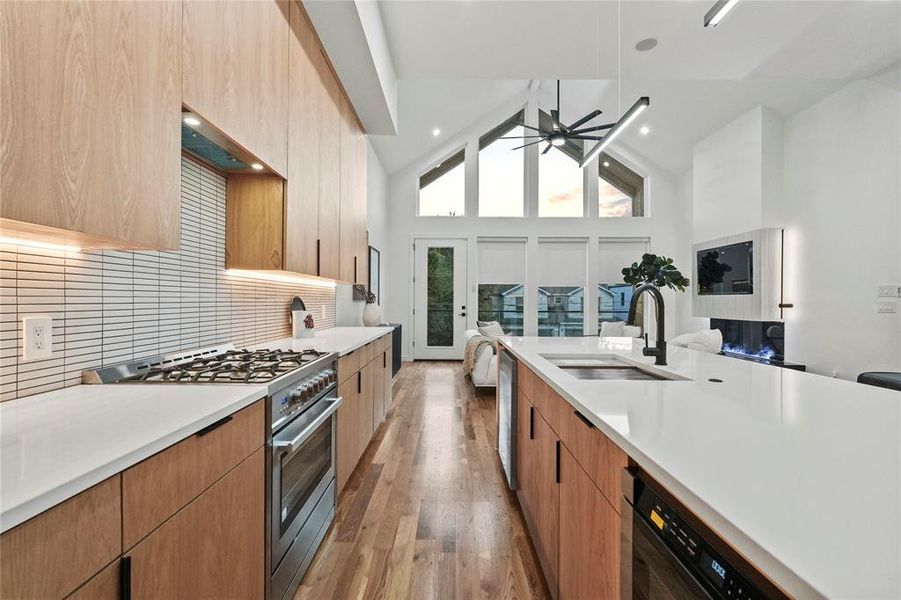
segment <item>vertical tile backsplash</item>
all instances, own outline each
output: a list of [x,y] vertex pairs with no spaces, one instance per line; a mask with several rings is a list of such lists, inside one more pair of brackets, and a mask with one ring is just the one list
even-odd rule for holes
[[[266,281],[230,275],[224,269],[226,180],[222,175],[190,159],[182,158],[181,244],[178,252],[81,251],[0,244],[0,401],[79,384],[82,370],[159,354],[229,343],[242,346],[290,335],[288,302],[295,295],[301,296],[316,319],[317,330],[335,327],[335,292],[333,288],[277,281]],[[53,317],[53,356],[49,359],[23,362],[21,317],[30,313]]]

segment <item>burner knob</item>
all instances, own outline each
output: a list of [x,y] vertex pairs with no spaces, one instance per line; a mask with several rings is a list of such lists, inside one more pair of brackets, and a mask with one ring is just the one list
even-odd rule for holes
[[302,400],[302,390],[298,389],[293,391],[292,391],[289,398],[291,403],[296,404]]

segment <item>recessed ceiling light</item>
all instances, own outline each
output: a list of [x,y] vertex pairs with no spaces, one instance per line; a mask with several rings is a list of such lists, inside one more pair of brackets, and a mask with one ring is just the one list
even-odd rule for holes
[[642,126],[639,131],[642,135],[646,135],[650,132],[650,128],[647,126]]
[[657,46],[658,42],[657,38],[647,38],[640,41],[636,44],[635,49],[640,52],[645,52],[651,50]]
[[609,167],[610,165],[611,164],[607,161],[604,161],[603,164],[604,167]]
[[433,136],[437,136],[440,135],[441,131],[439,128],[436,128],[432,130],[432,134]]
[[254,163],[250,166],[255,170],[263,170],[264,166],[259,163]]
[[189,115],[183,118],[184,123],[190,126],[195,127],[201,125],[201,121],[197,118]]

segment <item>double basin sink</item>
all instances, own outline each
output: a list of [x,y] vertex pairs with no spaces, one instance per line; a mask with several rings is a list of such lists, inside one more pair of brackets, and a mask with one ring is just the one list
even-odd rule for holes
[[557,367],[578,379],[589,380],[627,380],[650,381],[687,381],[686,378],[639,364],[634,364],[618,356],[612,355],[561,355],[547,354],[542,356]]

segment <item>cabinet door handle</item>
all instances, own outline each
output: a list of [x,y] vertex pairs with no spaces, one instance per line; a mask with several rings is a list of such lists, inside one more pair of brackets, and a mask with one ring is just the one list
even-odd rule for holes
[[534,439],[534,407],[530,405],[529,410],[530,410],[529,417],[529,439]]
[[579,418],[579,420],[583,422],[589,429],[596,429],[595,425],[591,422],[583,415],[577,410],[574,410],[574,415]]
[[198,437],[202,437],[214,430],[224,425],[232,420],[233,416],[229,415],[201,429],[194,434]]
[[321,276],[321,239],[317,239],[316,242],[316,274]]
[[354,273],[353,282],[356,283],[358,278],[358,265],[357,267],[358,261],[358,257],[354,255]]
[[558,439],[555,444],[555,481],[558,485],[560,482],[560,472],[561,450],[561,443]]
[[125,556],[120,559],[119,567],[120,571],[120,576],[119,581],[120,585],[119,594],[120,600],[131,600],[131,556]]
[[358,377],[357,376],[358,382],[358,393],[362,393],[362,371],[358,371],[357,373]]
[[383,369],[387,368],[387,352],[385,352],[382,354],[383,358]]

